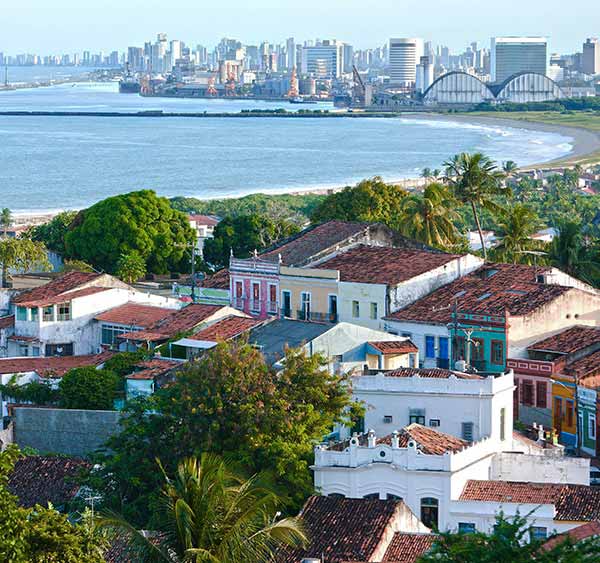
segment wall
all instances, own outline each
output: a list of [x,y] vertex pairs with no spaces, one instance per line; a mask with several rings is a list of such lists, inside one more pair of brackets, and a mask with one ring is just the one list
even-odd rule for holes
[[292,318],[297,318],[297,313],[301,308],[301,292],[309,292],[311,295],[311,313],[326,316],[329,312],[329,296],[332,295],[338,296],[338,286],[339,272],[335,270],[325,270],[305,268],[290,268],[282,266],[280,270],[280,290],[279,295],[280,303],[283,303],[283,291],[289,291],[291,296],[291,308]]
[[[391,320],[386,320],[384,324],[384,330],[393,334],[404,335],[409,336],[412,342],[418,347],[421,367],[428,368],[433,368],[442,366],[437,359],[439,355],[440,347],[439,342],[441,338],[448,338],[448,354],[450,357],[451,349],[450,333],[446,325],[441,325]],[[425,336],[433,336],[435,339],[435,346],[436,358],[427,358]],[[448,359],[447,366],[451,369],[453,367]]]
[[[387,290],[387,286],[382,284],[372,284],[348,282],[339,282],[339,289],[338,308],[340,321],[348,322],[374,329],[382,329],[384,324],[382,319],[386,314]],[[371,303],[377,303],[377,318],[372,320],[371,315]],[[354,317],[353,312],[353,301],[359,301],[359,317]]]
[[16,407],[14,418],[14,434],[15,442],[21,447],[31,447],[41,452],[49,452],[77,456],[85,456],[103,445],[110,436],[118,432],[121,413],[114,411],[69,410],[64,409]]
[[590,460],[586,458],[560,457],[555,456],[531,455],[513,452],[503,452],[493,457],[491,480],[527,482],[531,481],[533,475],[536,482],[550,483],[589,485],[590,475]]

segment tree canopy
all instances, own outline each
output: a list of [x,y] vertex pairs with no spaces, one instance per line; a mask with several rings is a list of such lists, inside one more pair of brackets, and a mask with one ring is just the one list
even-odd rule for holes
[[39,271],[45,271],[50,269],[50,265],[47,256],[45,247],[42,243],[36,242],[24,237],[14,238],[0,237],[0,268],[2,271],[2,287],[7,287],[10,270],[22,271],[24,272],[29,271],[34,267]]
[[74,409],[109,410],[113,409],[113,403],[121,383],[119,377],[113,372],[105,369],[99,370],[91,366],[71,369],[64,375],[59,384],[60,394],[60,403],[63,408]]
[[35,226],[30,229],[30,237],[35,241],[42,242],[48,249],[58,253],[64,255],[66,250],[65,245],[65,238],[70,226],[77,215],[77,211],[64,211],[59,213],[48,222]]
[[71,225],[65,237],[66,252],[69,257],[83,260],[97,268],[112,273],[117,272],[119,257],[135,252],[143,259],[149,272],[162,273],[187,269],[186,246],[193,242],[195,235],[189,224],[187,217],[182,213],[173,209],[166,198],[158,197],[152,190],[142,190],[108,198],[79,213]]

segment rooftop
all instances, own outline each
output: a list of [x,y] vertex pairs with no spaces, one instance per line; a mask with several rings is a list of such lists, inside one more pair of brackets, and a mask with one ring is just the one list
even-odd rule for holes
[[385,355],[390,354],[401,354],[418,353],[418,347],[410,340],[408,339],[403,341],[369,341],[368,344],[380,352]]
[[137,380],[153,380],[157,377],[164,375],[173,369],[182,365],[182,362],[156,358],[150,360],[144,361],[135,366],[134,371],[130,374],[126,376],[126,379]]
[[458,379],[465,379],[480,380],[485,378],[479,375],[438,368],[416,368],[405,367],[383,373],[387,377],[418,377],[425,378],[448,379],[454,377]]
[[146,328],[172,314],[175,310],[130,302],[106,311],[96,316],[95,319],[99,321]]
[[565,521],[591,521],[600,519],[600,488],[583,485],[567,485],[544,483],[530,483],[503,481],[489,481],[469,480],[466,484],[459,500],[485,501],[503,503],[528,504],[551,504],[555,506],[556,512],[555,519]]
[[42,286],[23,292],[15,297],[12,301],[16,304],[23,305],[50,300],[65,293],[70,292],[83,286],[95,281],[104,274],[84,272],[70,272],[57,278]]
[[46,507],[49,502],[57,508],[62,507],[74,498],[81,487],[75,483],[75,478],[90,467],[89,463],[80,459],[55,456],[28,456],[18,460],[9,479],[9,491],[19,498],[20,505],[27,508],[33,507],[36,503]]
[[15,316],[13,315],[9,315],[11,316],[0,317],[0,330],[3,329],[7,329],[13,327],[14,327],[15,321]]
[[383,557],[383,563],[414,563],[431,548],[438,537],[433,534],[396,532],[390,544]]
[[579,378],[579,379],[596,375],[600,372],[600,350],[587,355],[582,358],[568,364],[563,370],[567,374]]
[[503,316],[506,312],[514,316],[526,315],[557,298],[573,288],[536,282],[536,276],[543,273],[544,269],[521,265],[507,264],[494,264],[485,266],[470,274],[434,291],[423,298],[387,317],[390,320],[410,321],[443,324],[451,322],[455,302],[458,311],[479,314]]
[[189,214],[188,216],[189,220],[201,225],[211,226],[215,226],[219,223],[219,219],[214,216],[198,214]]
[[225,341],[234,338],[251,329],[263,321],[256,319],[232,315],[218,321],[197,333],[188,337],[189,339],[216,342]]
[[103,363],[114,354],[111,352],[105,352],[95,355],[68,356],[56,357],[25,357],[0,359],[0,374],[9,374],[35,372],[41,377],[61,377],[71,369],[79,367],[93,366],[97,366]]
[[211,275],[206,277],[202,282],[201,286],[206,288],[219,289],[230,289],[230,276],[228,268],[224,268]]
[[25,307],[44,307],[58,304],[73,300],[74,299],[85,297],[93,295],[110,290],[110,287],[95,287],[87,287],[43,298],[36,300],[30,300],[19,302],[18,305]]
[[565,541],[569,538],[574,543],[576,543],[590,538],[600,536],[600,521],[593,521],[572,529],[562,534],[557,535],[546,542],[543,547],[544,550],[550,550]]
[[577,352],[595,344],[600,345],[600,328],[596,327],[579,325],[568,328],[552,336],[537,342],[529,346],[528,350],[544,352],[549,352],[566,355]]
[[328,563],[341,563],[351,561],[369,562],[376,549],[388,531],[396,512],[403,501],[338,498],[319,496],[312,496],[307,501],[300,514],[309,540],[309,546],[305,549],[284,549],[276,558],[277,563],[298,563],[306,558],[317,558]]
[[394,248],[359,245],[328,260],[319,264],[317,268],[321,269],[336,270],[340,271],[340,281],[376,284],[396,285],[432,270],[443,266],[460,257],[459,255],[402,248]]

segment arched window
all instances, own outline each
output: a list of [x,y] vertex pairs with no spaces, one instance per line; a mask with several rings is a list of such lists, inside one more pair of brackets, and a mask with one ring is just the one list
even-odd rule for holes
[[421,520],[424,525],[428,527],[433,529],[437,529],[438,525],[439,507],[439,501],[435,498],[427,497],[421,499]]

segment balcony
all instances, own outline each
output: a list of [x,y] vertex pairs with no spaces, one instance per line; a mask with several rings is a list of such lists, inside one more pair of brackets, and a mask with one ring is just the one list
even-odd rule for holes
[[297,317],[295,317],[299,320],[334,324],[338,322],[338,315],[333,313],[321,313],[310,311],[304,309],[296,310]]

